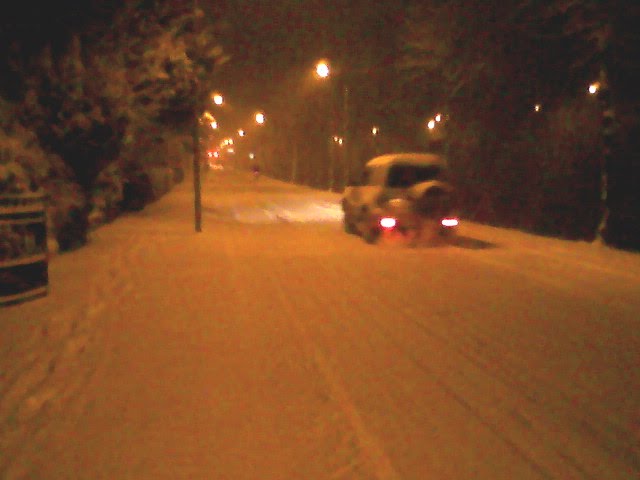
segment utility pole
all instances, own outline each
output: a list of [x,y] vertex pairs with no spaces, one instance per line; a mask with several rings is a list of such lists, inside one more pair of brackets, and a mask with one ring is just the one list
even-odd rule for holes
[[[199,130],[200,116],[199,112],[200,84],[197,73],[194,66],[194,103],[192,140],[193,142],[193,168],[194,198],[195,232],[202,232],[201,180],[200,175],[200,151]],[[194,18],[193,23],[195,50],[197,53],[197,48],[199,28],[198,0],[194,0]]]
[[598,98],[600,106],[602,118],[602,129],[601,133],[603,146],[600,170],[600,204],[601,210],[599,222],[596,231],[596,243],[606,244],[605,237],[610,214],[609,197],[609,174],[613,161],[615,137],[617,133],[618,121],[615,108],[612,97],[611,89],[607,72],[606,67],[602,66],[600,70]]
[[336,155],[337,137],[333,136],[328,139],[329,158],[328,179],[328,183],[329,191],[333,191],[334,185],[334,173],[336,160],[335,159]]
[[345,184],[349,183],[350,173],[350,156],[349,152],[351,145],[351,139],[349,133],[349,87],[345,84],[343,91],[343,116],[342,120],[343,140],[344,149],[343,147],[344,175]]
[[297,181],[298,155],[298,145],[296,140],[294,140],[292,148],[292,162],[291,179],[292,183],[296,183]]

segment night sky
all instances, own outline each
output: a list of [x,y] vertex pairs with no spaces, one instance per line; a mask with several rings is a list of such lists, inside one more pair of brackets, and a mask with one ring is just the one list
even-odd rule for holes
[[[224,26],[221,42],[232,60],[219,71],[216,81],[220,88],[247,106],[263,103],[281,89],[283,83],[292,72],[311,68],[317,59],[325,57],[354,66],[361,60],[370,63],[389,61],[395,32],[402,19],[403,2],[373,2],[362,0],[199,0],[199,4],[208,16],[221,19]],[[28,58],[50,43],[55,50],[64,49],[72,33],[108,27],[110,18],[123,2],[110,0],[15,2],[3,12],[0,22],[0,52],[4,69],[6,60],[12,54]],[[379,59],[371,59],[372,55],[378,55]]]
[[82,31],[88,26],[106,23],[121,2],[108,0],[95,0],[85,1],[75,0],[40,1],[16,1],[4,6],[0,22],[0,32],[3,42],[9,42],[17,41],[28,51],[37,50],[47,43],[51,43],[55,46],[64,44],[73,32]]

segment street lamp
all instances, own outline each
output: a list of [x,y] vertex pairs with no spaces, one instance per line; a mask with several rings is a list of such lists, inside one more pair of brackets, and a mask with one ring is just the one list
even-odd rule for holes
[[219,93],[215,93],[212,95],[213,103],[219,106],[223,104],[224,102],[223,96]]
[[330,69],[328,63],[325,61],[321,61],[317,63],[316,68],[316,74],[318,77],[323,79],[328,77],[330,73]]
[[373,126],[371,130],[372,134],[372,139],[373,149],[375,154],[378,155],[379,151],[378,136],[380,132],[380,128],[377,126]]
[[589,93],[593,95],[597,93],[600,88],[600,84],[599,82],[595,82],[590,85],[588,89]]
[[261,125],[265,123],[265,117],[264,113],[260,112],[257,112],[255,115],[255,120],[257,124]]
[[[342,130],[343,137],[339,143],[341,146],[344,141],[345,147],[342,154],[343,162],[343,172],[346,178],[349,178],[350,163],[349,154],[350,145],[349,130],[349,88],[343,78],[342,95],[342,112],[341,116]],[[328,61],[324,60],[319,60],[316,65],[315,72],[317,77],[324,80],[330,76],[331,72]],[[330,151],[329,180],[329,189],[333,191],[334,181],[334,166],[333,164],[335,160]],[[334,85],[333,89],[334,101],[337,101],[338,91],[338,87]],[[334,117],[334,128],[337,121]]]
[[435,127],[435,120],[431,119],[427,124],[428,129],[433,130]]

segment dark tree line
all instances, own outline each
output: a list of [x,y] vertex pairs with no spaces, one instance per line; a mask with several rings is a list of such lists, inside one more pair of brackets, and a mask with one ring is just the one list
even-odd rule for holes
[[[446,125],[446,147],[459,178],[467,212],[477,219],[529,229],[534,231],[577,238],[602,237],[613,245],[640,246],[638,181],[638,96],[634,86],[638,80],[639,41],[634,25],[640,17],[640,6],[633,2],[560,0],[543,2],[528,0],[494,3],[466,0],[442,2],[421,2],[413,7],[408,18],[402,67],[411,85],[418,83],[425,89],[424,96],[434,98],[433,107],[451,115]],[[597,82],[598,92],[588,95],[587,86]]]
[[[312,67],[312,59],[299,63],[283,87],[274,107],[283,128],[273,135],[274,174],[324,188],[345,185],[347,173],[356,171],[374,153],[405,150],[443,150],[449,158],[457,182],[463,213],[469,219],[570,238],[603,240],[613,245],[635,248],[640,247],[639,130],[638,92],[640,47],[636,26],[640,17],[640,4],[632,1],[565,0],[492,2],[477,0],[405,1],[370,11],[361,2],[350,3],[349,25],[331,30],[323,36],[339,40],[317,45],[339,70],[331,86],[300,82]],[[330,137],[336,133],[343,135],[343,116],[347,116],[350,140],[332,160]],[[424,125],[439,111],[445,119],[431,132]],[[349,107],[346,113],[339,94],[343,85],[349,86]],[[380,136],[372,138],[371,126],[380,126]],[[591,82],[599,86],[593,96],[587,90]]]
[[[10,46],[2,95],[9,100],[3,107],[3,164],[18,163],[28,176],[49,194],[51,210],[50,219],[54,236],[60,230],[69,230],[79,238],[71,241],[58,239],[61,246],[83,243],[92,216],[98,221],[112,219],[122,209],[139,208],[163,193],[181,177],[180,171],[191,149],[187,133],[215,78],[216,67],[226,59],[220,47],[217,18],[195,9],[192,3],[141,0],[124,2],[107,20],[83,24],[73,33],[34,45],[28,37],[15,38]],[[18,144],[30,146],[29,155],[16,148]],[[70,229],[64,226],[69,222],[75,223]],[[50,176],[61,176],[53,183]]]

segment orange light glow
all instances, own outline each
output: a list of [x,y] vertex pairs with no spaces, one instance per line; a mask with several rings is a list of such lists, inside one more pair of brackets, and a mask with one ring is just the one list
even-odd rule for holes
[[323,78],[323,79],[328,77],[330,73],[330,69],[326,61],[320,61],[316,66],[316,74],[319,78]]
[[223,96],[221,94],[217,93],[216,93],[212,96],[213,102],[217,105],[222,105],[224,102]]

